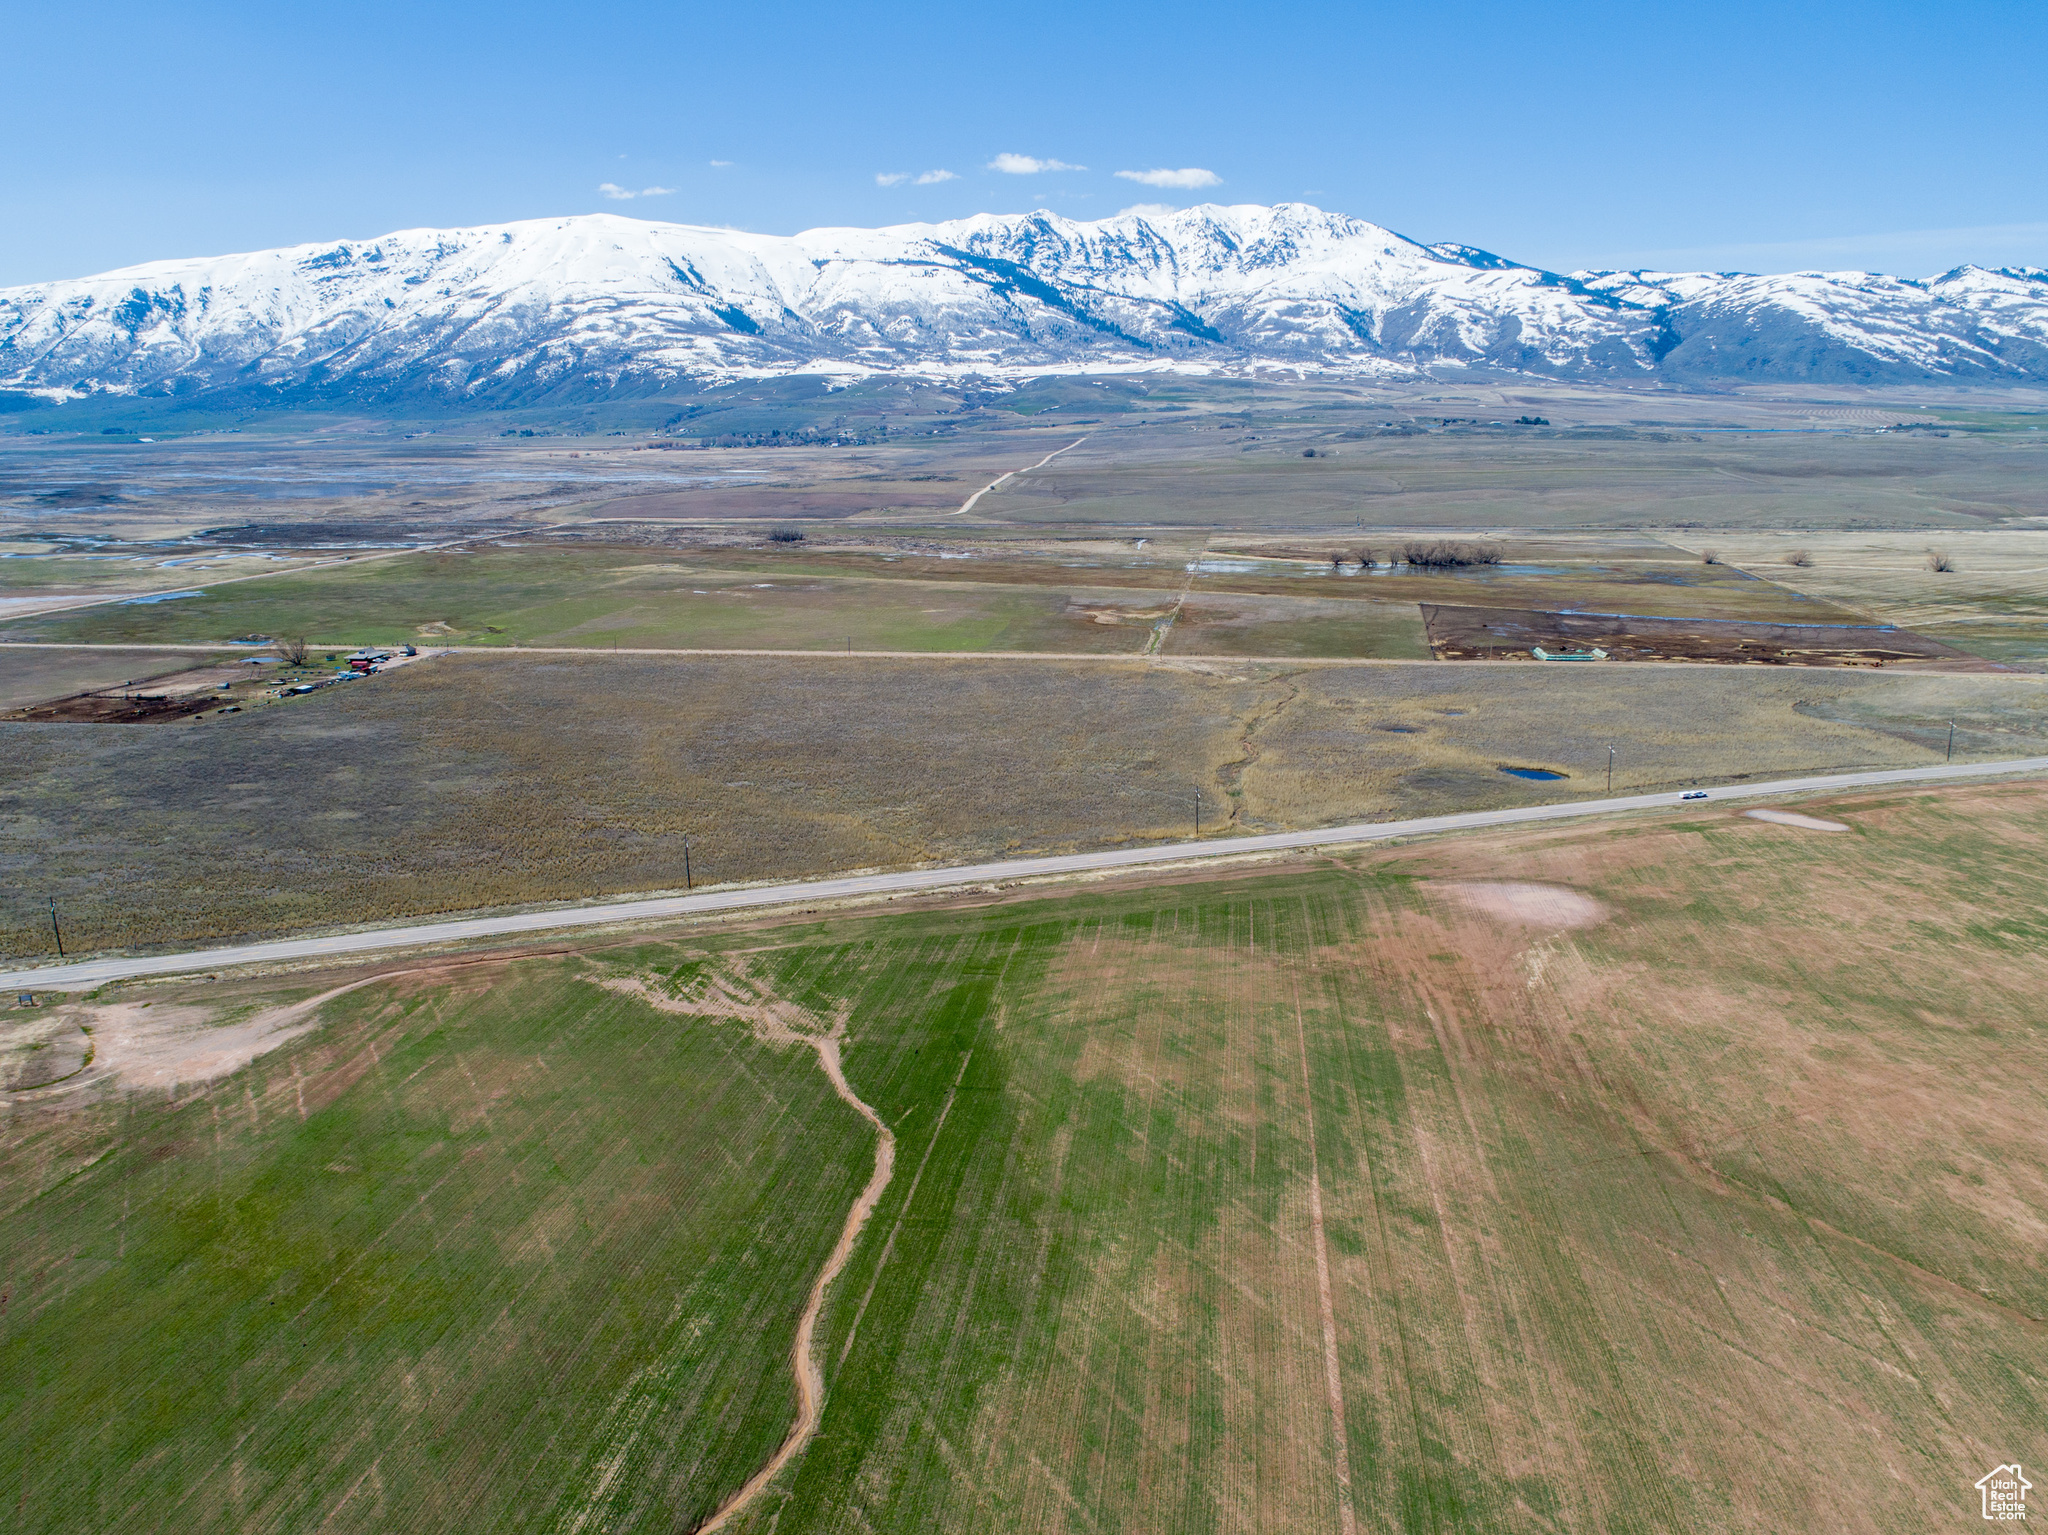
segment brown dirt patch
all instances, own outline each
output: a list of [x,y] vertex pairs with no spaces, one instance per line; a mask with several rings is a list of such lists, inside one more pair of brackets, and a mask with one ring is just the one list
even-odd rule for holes
[[1849,826],[1841,822],[1822,819],[1795,812],[1765,808],[1747,810],[1743,813],[1748,818],[1780,825],[1830,832],[1850,831]]
[[153,723],[185,718],[219,706],[221,699],[203,694],[177,696],[161,692],[92,694],[31,706],[0,715],[7,720],[43,723]]
[[848,1010],[844,1006],[832,1020],[823,1023],[807,1010],[774,995],[761,981],[741,969],[713,971],[686,989],[667,988],[645,977],[609,977],[595,981],[606,990],[633,997],[660,1012],[711,1021],[736,1020],[747,1023],[758,1042],[777,1048],[838,1040],[844,1033]]
[[1466,909],[1496,919],[1536,927],[1567,929],[1591,926],[1606,920],[1609,914],[1603,903],[1578,891],[1547,884],[1512,882],[1475,881],[1446,884],[1437,887]]
[[90,1069],[77,1076],[71,1085],[81,1087],[113,1083],[128,1091],[174,1091],[180,1086],[217,1080],[313,1029],[322,1004],[379,978],[371,975],[294,1003],[267,1008],[234,1023],[216,1023],[218,1008],[174,1003],[122,1002],[71,1009],[91,1041]]
[[1997,671],[2005,669],[1938,641],[1892,626],[1792,624],[1423,604],[1422,611],[1430,645],[1440,660],[1533,658],[1533,647],[1606,650],[1610,660],[1671,660],[1739,664],[1823,666],[1873,666],[1902,663],[1940,664],[1946,669]]
[[0,1091],[25,1091],[50,1085],[74,1075],[91,1061],[92,1037],[80,1028],[80,1009],[62,1006],[16,1010],[0,1016]]

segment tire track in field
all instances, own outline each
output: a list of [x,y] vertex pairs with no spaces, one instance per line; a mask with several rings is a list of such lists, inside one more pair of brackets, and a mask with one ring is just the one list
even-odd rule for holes
[[934,1151],[974,1052],[971,1048],[966,1053],[941,1109],[926,1148],[904,1198],[903,1204],[877,1261],[875,1271],[849,1325],[846,1338],[838,1356],[838,1363],[843,1364],[855,1343],[859,1328],[914,1200],[918,1186]]
[[1344,1535],[1356,1535],[1357,1525],[1350,1473],[1349,1445],[1338,1353],[1333,1297],[1322,1204],[1312,1085],[1298,985],[1294,991],[1298,1046],[1305,1094],[1305,1115],[1310,1156],[1310,1213],[1325,1359],[1325,1380],[1331,1415],[1336,1478],[1338,1483],[1340,1524]]

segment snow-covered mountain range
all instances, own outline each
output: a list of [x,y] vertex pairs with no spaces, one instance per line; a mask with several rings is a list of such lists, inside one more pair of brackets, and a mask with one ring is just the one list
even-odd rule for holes
[[787,238],[594,214],[159,263],[74,280],[0,290],[0,389],[49,394],[179,394],[226,388],[292,397],[421,398],[503,405],[545,397],[627,395],[751,376],[901,374],[1006,378],[1065,371],[1299,369],[1310,372],[1394,375],[1472,365],[1568,378],[1870,382],[2048,380],[2048,268],[1959,269],[1920,281],[1855,272],[1781,275],[1540,271],[1467,246],[1421,244],[1371,223],[1300,204],[1221,207],[1077,223],[1045,212],[876,229],[818,229]]

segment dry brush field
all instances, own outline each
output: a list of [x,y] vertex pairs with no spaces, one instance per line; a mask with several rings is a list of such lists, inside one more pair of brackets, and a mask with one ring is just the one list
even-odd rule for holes
[[1470,424],[1436,432],[1428,406],[1395,434],[1378,430],[1374,412],[1289,410],[1289,391],[1276,391],[1259,419],[1109,433],[1099,428],[1084,445],[1038,472],[1010,481],[975,508],[983,516],[1025,525],[1148,525],[1226,528],[1801,529],[1969,529],[2000,517],[2041,515],[2040,465],[2048,447],[2025,429],[1949,435],[1917,432],[1872,436],[1882,405],[1853,434],[1785,435],[1592,425],[1576,430],[1494,430],[1470,421],[1470,407],[1439,410]]
[[[1604,794],[1608,744],[1617,745],[1617,793],[1737,779],[1940,762],[1955,717],[1959,759],[2034,755],[2048,738],[2048,699],[2038,678],[1609,667],[1536,673],[1529,667],[1274,668],[1223,663],[1107,664],[530,656],[446,657],[232,718],[143,726],[0,723],[11,771],[0,785],[0,953],[38,959],[50,951],[47,898],[57,896],[74,951],[214,941],[444,912],[681,887],[685,836],[699,882],[770,879],[1187,837],[1199,785],[1205,834],[1295,828]],[[1518,781],[1503,765],[1565,774],[1552,782]]]
[[[2035,1451],[2048,1353],[2041,994],[2048,790],[2024,784],[1809,803],[1847,833],[1763,824],[1731,813],[1441,841],[1273,874],[629,944],[589,955],[392,976],[330,1003],[327,1024],[222,1080],[0,1119],[10,1214],[0,1248],[0,1471],[22,1529],[688,1529],[766,1459],[794,1412],[788,1353],[797,1307],[875,1157],[873,1131],[832,1094],[811,1055],[740,1017],[680,1016],[593,980],[685,993],[724,973],[795,1018],[844,1018],[849,1081],[894,1131],[894,1174],[827,1303],[817,1353],[828,1393],[820,1434],[740,1519],[748,1530],[1742,1530],[1925,1530],[1974,1516],[1974,1478]],[[247,1011],[258,991],[185,984],[100,999]]]

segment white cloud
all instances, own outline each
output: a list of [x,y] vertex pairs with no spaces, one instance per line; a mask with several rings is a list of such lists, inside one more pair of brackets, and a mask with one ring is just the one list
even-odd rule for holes
[[629,200],[637,196],[634,192],[610,182],[600,183],[597,190],[609,199],[618,200]]
[[942,183],[957,179],[957,175],[949,170],[943,169],[935,169],[920,174],[915,179],[915,185],[930,185]]
[[1158,188],[1194,189],[1220,185],[1222,178],[1207,169],[1189,167],[1178,169],[1161,168],[1143,171],[1120,170],[1114,174],[1119,178]]
[[876,185],[882,187],[890,187],[900,184],[909,179],[908,173],[878,173],[875,177]]
[[713,168],[724,168],[729,167],[734,163],[728,160],[713,159],[708,162],[709,166]]
[[1141,203],[1122,208],[1116,216],[1134,215],[1150,219],[1173,215],[1181,210],[1169,205],[1154,203]]
[[651,186],[641,190],[639,195],[643,197],[649,197],[673,195],[677,189],[659,186]]
[[1086,170],[1085,166],[1068,164],[1055,159],[1040,159],[1035,157],[1006,152],[998,155],[988,163],[987,169],[1015,175],[1028,175],[1050,172]]

